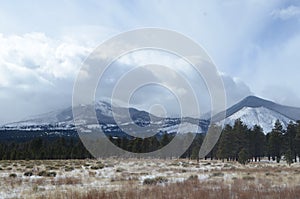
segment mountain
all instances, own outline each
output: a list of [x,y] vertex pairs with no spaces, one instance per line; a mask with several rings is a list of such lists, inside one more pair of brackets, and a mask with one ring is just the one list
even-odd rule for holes
[[[279,119],[285,129],[290,122],[295,122],[300,119],[300,108],[286,106],[280,105],[270,101],[253,96],[249,96],[233,106],[229,108],[224,112],[217,114],[211,119],[198,119],[186,117],[184,118],[163,118],[152,115],[150,113],[130,107],[125,107],[115,106],[113,112],[111,105],[104,101],[99,101],[93,105],[86,105],[86,107],[74,107],[82,111],[82,115],[86,115],[87,111],[92,109],[96,110],[97,118],[101,128],[107,135],[116,136],[127,136],[124,132],[152,134],[159,133],[185,133],[190,132],[199,133],[203,133],[207,132],[210,122],[219,124],[223,123],[233,125],[236,119],[241,119],[245,125],[251,128],[255,125],[260,125],[266,134],[272,130],[272,129],[276,120]],[[59,131],[66,131],[69,133],[70,129],[75,133],[75,126],[73,120],[72,106],[65,109],[59,110],[44,114],[35,116],[21,121],[8,124],[0,127],[0,130],[5,131],[15,131],[30,132],[37,131],[55,134]],[[95,123],[89,121],[89,118],[82,122],[87,125],[86,126],[85,132],[91,132],[95,127]],[[147,127],[141,132],[135,132],[136,126]],[[221,114],[226,115],[226,118],[222,121]],[[118,118],[119,123],[115,121],[114,116]],[[129,113],[131,120],[125,115]]]
[[[187,132],[201,133],[206,132],[210,121],[190,118],[161,118],[153,115],[147,112],[130,107],[129,108],[116,106],[112,108],[112,106],[107,102],[103,101],[99,101],[93,105],[86,105],[86,107],[74,107],[82,111],[86,116],[88,110],[95,109],[98,121],[102,129],[107,135],[116,136],[125,135],[123,131],[127,132],[135,130],[135,126],[146,127],[151,125],[151,128],[145,128],[145,134],[150,133],[161,133],[165,132],[170,133],[174,133],[178,132],[179,125],[181,128],[179,133],[189,133]],[[52,131],[75,130],[73,119],[72,107],[68,107],[70,108],[55,111],[35,116],[18,122],[10,123],[0,127],[0,130],[8,130],[37,131]],[[88,119],[82,122],[86,124],[87,128],[86,132],[91,132],[95,127],[95,123],[90,123],[89,119]],[[119,124],[115,121],[114,117],[118,118]],[[129,113],[131,120],[125,115]]]
[[[255,125],[260,125],[263,129],[265,133],[270,132],[274,126],[275,121],[278,119],[282,124],[285,130],[289,122],[295,122],[300,119],[300,108],[293,107],[281,105],[275,103],[270,101],[253,96],[249,96],[244,99],[226,110],[226,119],[222,121],[226,124],[233,125],[235,120],[240,118],[243,122],[245,124],[249,127],[253,127]],[[221,115],[222,114],[218,114],[213,117],[213,121],[220,121]]]

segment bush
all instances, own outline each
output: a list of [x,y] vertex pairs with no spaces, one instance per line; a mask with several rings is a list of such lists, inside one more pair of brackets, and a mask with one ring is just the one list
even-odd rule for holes
[[159,176],[155,178],[148,178],[144,179],[143,184],[146,185],[155,185],[159,183],[164,183],[168,182],[168,179],[164,177],[160,176]]
[[56,175],[56,172],[52,172],[42,171],[38,173],[38,176],[49,177],[56,177],[57,173]]
[[56,175],[56,172],[47,172],[47,177],[56,177],[57,173]]
[[290,166],[293,162],[293,155],[291,150],[288,150],[285,154],[285,159],[288,165]]
[[143,184],[146,185],[154,185],[158,183],[154,180],[156,179],[150,178],[146,178],[145,180],[144,178]]
[[9,175],[9,177],[14,178],[18,177],[17,176],[17,174],[13,173]]
[[223,177],[224,175],[224,173],[218,172],[214,173],[213,174],[212,172],[211,177]]
[[122,168],[118,168],[117,167],[116,172],[122,172],[126,170]]
[[192,175],[190,176],[189,176],[188,180],[198,180],[198,175]]
[[73,171],[74,169],[74,167],[65,167],[64,171],[65,170],[67,172]]
[[38,174],[38,176],[41,176],[46,177],[47,176],[47,172],[45,171],[40,171]]
[[94,170],[103,169],[104,167],[104,165],[102,164],[97,164],[99,165],[91,166],[90,169]]
[[248,163],[248,154],[246,149],[244,148],[239,152],[238,157],[238,162],[241,164],[246,165],[244,164]]
[[29,177],[33,175],[34,174],[30,171],[27,172],[26,173],[25,171],[24,176],[28,176]]
[[51,170],[58,170],[59,168],[55,166],[47,166],[46,169]]
[[255,180],[255,177],[251,176],[245,176],[241,179],[246,180]]

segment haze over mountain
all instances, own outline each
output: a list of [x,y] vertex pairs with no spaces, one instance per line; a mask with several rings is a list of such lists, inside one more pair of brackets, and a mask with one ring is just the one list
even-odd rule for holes
[[[171,133],[176,133],[180,124],[182,125],[182,129],[180,133],[185,133],[189,132],[198,133],[202,133],[206,132],[210,121],[185,117],[186,118],[163,118],[155,116],[145,111],[142,111],[134,108],[114,107],[116,111],[114,115],[111,105],[104,101],[98,101],[95,105],[96,114],[100,125],[103,131],[108,134],[115,135],[122,134],[122,130],[126,129],[129,130],[134,129],[134,125],[137,125],[141,127],[152,125],[152,129],[148,129],[148,134],[152,130],[158,131],[156,133],[164,132]],[[56,111],[31,117],[25,120],[7,124],[2,126],[0,129],[5,130],[23,130],[28,131],[51,130],[74,130],[75,127],[73,119],[72,108],[70,107],[65,109]],[[85,120],[84,122],[89,130],[85,130],[88,132],[95,128],[95,124]],[[114,116],[116,116],[122,123],[116,123]],[[129,112],[130,118],[129,120],[126,116],[126,112]],[[197,132],[190,129],[198,129]],[[87,106],[86,110],[92,107]],[[85,111],[85,107],[80,109]],[[86,111],[84,114],[89,114]]]
[[[198,126],[198,131],[193,133],[205,133],[210,123],[210,118],[201,119],[189,118],[163,118],[154,116],[147,112],[132,108],[117,107],[118,117],[122,120],[120,129],[113,116],[111,104],[103,101],[99,101],[95,106],[97,117],[101,127],[106,132],[111,133],[114,135],[121,131],[121,129],[132,129],[133,124],[141,127],[145,127],[152,124],[158,132],[176,133],[181,122],[183,127],[181,134],[182,133],[192,132],[190,131],[196,126]],[[300,108],[293,107],[276,104],[276,103],[253,96],[249,96],[226,110],[226,119],[222,121],[226,124],[233,125],[236,119],[241,119],[243,123],[252,128],[255,125],[260,125],[266,134],[271,131],[277,118],[280,121],[285,129],[289,122],[295,122],[300,119]],[[75,128],[73,120],[72,108],[70,107],[65,109],[35,116],[25,120],[8,124],[1,127],[2,130],[28,130],[26,131],[49,129],[73,129]],[[217,124],[221,124],[221,112],[212,118],[212,121],[217,122]],[[132,121],[127,121],[124,115],[128,110]],[[89,128],[94,128],[94,124],[89,124]]]

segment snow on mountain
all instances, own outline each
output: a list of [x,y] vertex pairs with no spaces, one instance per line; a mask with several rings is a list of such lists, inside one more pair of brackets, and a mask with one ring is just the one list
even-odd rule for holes
[[251,128],[255,125],[258,125],[263,128],[264,132],[266,133],[271,132],[277,119],[281,122],[284,129],[286,129],[290,121],[295,122],[295,121],[279,113],[264,107],[245,107],[240,110],[234,113],[230,116],[225,119],[224,123],[233,126],[235,121],[240,118],[242,122],[250,128]]
[[[180,134],[192,132],[195,133],[203,133],[205,132],[199,125],[193,124],[187,122],[183,122],[180,124],[172,125],[160,128],[159,130],[162,132],[175,133],[182,133]],[[196,128],[196,132],[195,130]]]
[[[129,107],[129,108],[114,106],[113,109],[109,102],[99,101],[93,105],[87,105],[82,107],[78,107],[78,113],[82,114],[86,119],[82,120],[82,124],[86,124],[91,128],[96,122],[89,122],[90,118],[89,111],[95,108],[98,121],[102,129],[108,132],[121,132],[121,130],[118,126],[117,123],[124,129],[132,130],[133,126],[137,125],[141,127],[145,127],[151,125],[158,131],[171,133],[176,132],[180,123],[181,123],[183,128],[181,133],[193,131],[198,126],[198,133],[206,132],[208,127],[210,124],[210,119],[184,118],[162,118],[152,115],[148,112]],[[225,113],[226,119],[224,120],[225,124],[233,125],[236,119],[241,119],[248,127],[252,127],[255,125],[260,125],[266,134],[271,131],[277,118],[281,123],[285,129],[290,121],[295,122],[300,119],[300,108],[291,107],[280,105],[270,101],[253,96],[249,96],[233,106],[227,109]],[[69,108],[48,113],[32,117],[22,121],[8,124],[0,127],[0,129],[5,130],[19,129],[28,131],[33,130],[54,129],[74,129],[73,115],[71,106]],[[214,116],[211,121],[220,125],[221,117],[224,112]],[[130,116],[130,120],[128,117],[128,112]],[[151,128],[147,132],[152,130]]]
[[113,116],[112,112],[112,108],[110,104],[108,102],[102,101],[98,101],[95,105],[95,109],[101,112],[101,114],[106,116],[111,117]]
[[[225,114],[227,119],[223,120],[225,124],[233,125],[236,119],[240,118],[242,122],[246,125],[251,128],[255,125],[258,125],[262,127],[265,133],[269,132],[273,129],[275,121],[278,119],[282,124],[283,128],[286,129],[289,122],[295,122],[300,119],[300,108],[281,105],[270,101],[253,96],[249,96],[242,100],[238,103],[227,109]],[[222,119],[221,117],[224,112],[215,115],[211,120],[218,123],[216,124],[220,124]]]
[[[129,108],[114,106],[113,108],[108,102],[102,101],[98,101],[95,106],[89,105],[75,107],[76,112],[82,115],[84,119],[80,119],[81,123],[86,125],[86,132],[89,132],[99,125],[90,121],[89,115],[90,111],[95,108],[98,121],[102,129],[106,132],[111,133],[115,132],[116,133],[121,132],[120,128],[131,131],[135,125],[142,127],[146,127],[152,124],[151,128],[148,128],[147,132],[151,133],[150,131],[173,133],[177,132],[180,124],[182,122],[180,134],[194,131],[199,133],[204,132],[209,124],[203,121],[191,118],[183,118],[182,120],[179,118],[161,118],[150,114],[150,113],[133,108]],[[7,124],[1,127],[0,130],[24,130],[28,131],[45,130],[68,130],[75,129],[73,118],[72,108],[70,106],[69,108],[35,116],[26,119],[21,121]]]

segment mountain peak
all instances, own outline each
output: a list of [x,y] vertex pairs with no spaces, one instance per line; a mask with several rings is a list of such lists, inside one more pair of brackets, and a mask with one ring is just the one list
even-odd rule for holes
[[249,96],[245,98],[236,105],[238,105],[244,107],[267,107],[275,105],[275,103],[274,102],[263,99],[256,96]]

